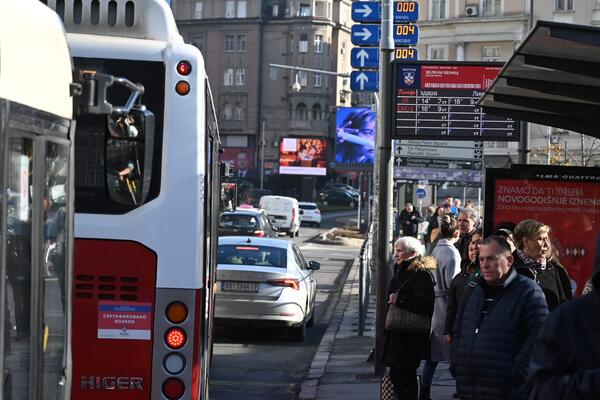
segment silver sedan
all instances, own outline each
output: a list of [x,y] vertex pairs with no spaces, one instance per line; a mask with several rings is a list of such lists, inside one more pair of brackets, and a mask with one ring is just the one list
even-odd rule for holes
[[217,261],[217,286],[215,308],[215,315],[217,322],[232,322],[263,325],[268,324],[289,326],[292,339],[301,341],[305,338],[306,327],[312,325],[314,318],[316,283],[313,271],[320,269],[320,264],[314,261],[306,262],[299,247],[291,241],[280,239],[232,236],[219,238]]

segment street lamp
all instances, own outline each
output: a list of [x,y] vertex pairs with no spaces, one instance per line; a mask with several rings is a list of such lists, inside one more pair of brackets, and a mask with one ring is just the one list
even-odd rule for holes
[[298,92],[301,90],[301,86],[299,82],[299,77],[297,72],[295,75],[295,81],[292,85],[292,90]]

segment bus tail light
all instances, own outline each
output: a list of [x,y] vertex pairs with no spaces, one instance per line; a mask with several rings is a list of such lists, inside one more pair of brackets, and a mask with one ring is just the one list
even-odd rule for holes
[[298,279],[288,278],[284,278],[280,279],[276,279],[270,280],[267,282],[272,285],[277,286],[290,287],[295,290],[299,290],[299,281]]
[[165,341],[168,346],[172,349],[180,349],[185,345],[187,340],[187,336],[184,330],[180,328],[176,327],[169,329],[165,335]]
[[172,400],[180,399],[183,395],[185,391],[185,385],[180,379],[176,378],[168,378],[164,383],[162,387],[163,394],[167,399]]
[[169,374],[173,375],[177,375],[182,372],[185,368],[186,364],[185,358],[179,353],[174,352],[169,354],[165,357],[163,361],[163,365],[165,369]]
[[170,323],[179,324],[183,322],[187,319],[188,313],[187,308],[184,303],[177,301],[168,304],[165,314]]
[[178,94],[183,96],[187,95],[190,91],[190,85],[188,82],[184,81],[179,81],[176,85],[175,89]]
[[186,76],[190,74],[192,70],[192,67],[190,63],[186,61],[180,61],[177,65],[176,69],[179,74],[183,76]]

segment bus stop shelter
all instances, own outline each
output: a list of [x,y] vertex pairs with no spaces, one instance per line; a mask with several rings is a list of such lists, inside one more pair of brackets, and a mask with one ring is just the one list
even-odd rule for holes
[[600,28],[588,26],[543,21],[539,21],[503,68],[497,78],[478,103],[488,113],[565,129],[600,138]]

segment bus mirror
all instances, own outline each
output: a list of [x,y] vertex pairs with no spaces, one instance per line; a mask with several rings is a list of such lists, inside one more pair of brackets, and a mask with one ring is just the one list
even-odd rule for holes
[[134,207],[139,206],[144,203],[148,195],[151,182],[155,125],[154,114],[143,107],[132,109],[128,114],[112,114],[107,116],[106,159],[106,183],[111,200],[119,204]]

